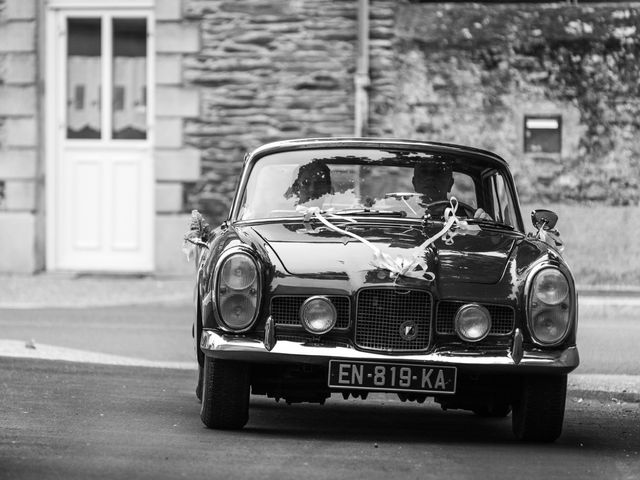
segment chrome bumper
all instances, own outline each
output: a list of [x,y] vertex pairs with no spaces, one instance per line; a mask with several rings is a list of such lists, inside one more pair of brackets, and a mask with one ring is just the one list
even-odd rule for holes
[[425,354],[389,354],[361,351],[351,347],[304,343],[279,340],[270,349],[262,340],[223,334],[210,330],[203,330],[200,346],[203,353],[207,356],[223,359],[262,363],[291,363],[327,365],[331,359],[349,359],[362,361],[397,362],[413,362],[420,364],[458,366],[470,371],[483,371],[487,373],[507,372],[516,373],[551,373],[567,373],[579,366],[579,356],[577,347],[573,346],[561,351],[522,351],[521,338],[519,346],[517,333],[513,347],[503,352],[482,353],[467,351],[441,351]]

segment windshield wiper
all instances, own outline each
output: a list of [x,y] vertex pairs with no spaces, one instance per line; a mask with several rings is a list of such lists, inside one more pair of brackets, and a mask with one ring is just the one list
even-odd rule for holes
[[356,208],[352,209],[345,209],[333,212],[332,213],[336,215],[352,215],[375,216],[383,216],[404,217],[408,216],[406,211],[400,210],[381,210],[366,208]]
[[512,231],[514,230],[514,227],[508,224],[494,220],[490,219],[476,218],[469,218],[465,220],[471,224],[476,224],[489,226],[497,228],[500,228]]

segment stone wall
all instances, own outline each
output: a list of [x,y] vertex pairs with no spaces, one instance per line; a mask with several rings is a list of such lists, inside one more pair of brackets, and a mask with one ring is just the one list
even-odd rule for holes
[[[640,3],[627,2],[580,5],[551,4],[412,4],[404,2],[396,7],[392,68],[372,72],[373,77],[382,77],[372,89],[370,134],[454,142],[487,148],[504,156],[512,165],[522,200],[619,205],[637,205],[640,199],[640,138],[638,131],[640,112],[640,39]],[[524,116],[533,114],[562,114],[562,152],[556,155],[524,154],[523,149]]]
[[186,56],[183,63],[185,81],[199,89],[201,101],[200,117],[185,122],[185,141],[202,152],[203,180],[190,186],[186,207],[198,206],[215,221],[226,216],[245,153],[265,142],[297,137],[342,136],[353,134],[353,96],[357,46],[357,0],[281,0],[184,0],[186,19],[200,23],[202,48],[197,54]]
[[0,0],[0,252],[0,271],[31,272],[40,267],[41,259],[36,256],[36,190],[38,183],[38,135],[36,81],[36,0]]

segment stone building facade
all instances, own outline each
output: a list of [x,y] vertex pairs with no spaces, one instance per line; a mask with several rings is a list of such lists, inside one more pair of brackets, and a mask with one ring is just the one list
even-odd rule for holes
[[[504,156],[513,167],[522,201],[578,205],[637,206],[640,199],[638,48],[640,2],[481,3],[372,0],[57,0],[0,0],[0,252],[0,272],[29,272],[45,270],[136,271],[183,274],[191,269],[181,256],[179,246],[192,208],[200,208],[213,224],[225,218],[245,152],[268,141],[299,137],[351,136],[356,129],[355,108],[357,67],[362,57],[362,29],[366,27],[368,70],[358,85],[366,85],[367,111],[363,134],[453,142],[488,148]],[[84,90],[70,83],[67,62],[73,52],[73,28],[89,20],[103,25],[102,55],[119,51],[117,34],[121,19],[144,19],[147,37],[145,101],[133,112],[144,116],[145,138],[132,143],[102,133],[101,139],[76,141],[63,134],[72,107],[82,103]],[[116,86],[95,103],[101,108],[108,99],[114,118],[120,93]],[[106,171],[100,164],[124,150],[129,150]],[[105,187],[105,193],[95,197],[92,182]],[[363,5],[368,7],[366,22],[361,21]],[[102,65],[117,72],[117,62]],[[128,211],[133,204],[141,205],[138,213]],[[127,257],[139,246],[141,255]],[[104,239],[116,247],[101,246]]]

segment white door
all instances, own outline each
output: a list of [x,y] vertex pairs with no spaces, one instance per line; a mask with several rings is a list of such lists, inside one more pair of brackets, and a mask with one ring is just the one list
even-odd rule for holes
[[53,53],[48,59],[48,111],[47,224],[48,238],[47,265],[52,270],[141,272],[153,270],[153,219],[154,215],[151,120],[152,90],[151,20],[147,12],[129,9],[113,10],[85,10],[55,9],[49,13],[49,49]]

